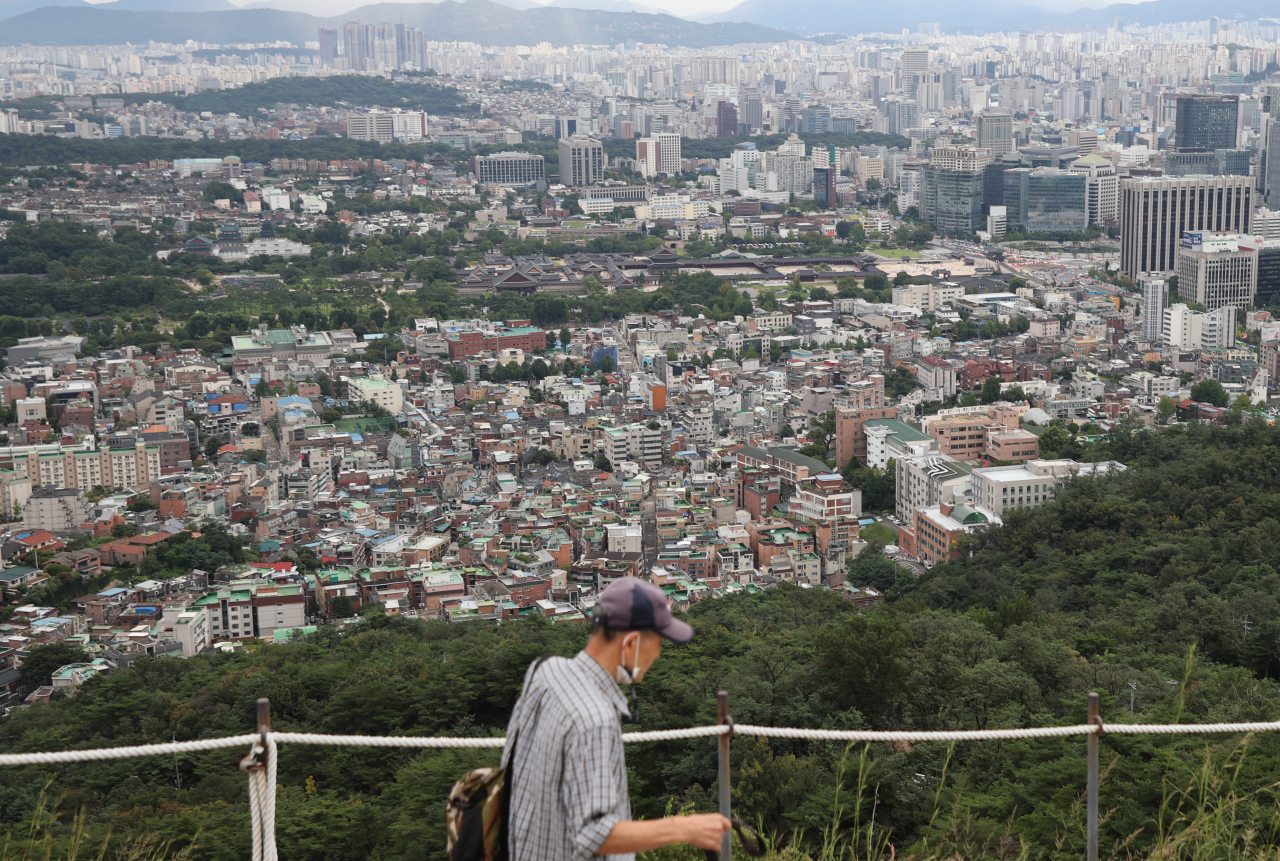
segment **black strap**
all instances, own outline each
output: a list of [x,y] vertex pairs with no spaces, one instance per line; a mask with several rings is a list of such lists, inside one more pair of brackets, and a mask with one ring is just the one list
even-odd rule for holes
[[[759,835],[748,825],[739,819],[730,817],[730,820],[740,839],[744,851],[748,856],[756,858],[765,856],[766,851],[763,841]],[[720,861],[718,851],[705,849],[706,861]]]

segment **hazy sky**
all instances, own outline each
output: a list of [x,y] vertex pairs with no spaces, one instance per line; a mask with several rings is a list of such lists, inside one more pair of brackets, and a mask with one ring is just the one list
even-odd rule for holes
[[[259,0],[229,0],[240,7],[253,1],[257,5],[266,5],[309,12],[320,15],[339,15],[363,5],[381,0],[308,0],[304,3],[297,0],[281,0],[264,3]],[[634,0],[634,2],[664,10],[681,17],[695,17],[733,8],[741,0]],[[1087,7],[1101,7],[1114,0],[1057,0],[1053,2],[1046,0],[1038,4],[1032,0],[1034,5],[1052,6],[1057,10]],[[110,0],[89,0],[89,2],[110,2]],[[422,2],[422,0],[403,0],[403,2]],[[549,2],[549,0],[534,0],[534,2]]]

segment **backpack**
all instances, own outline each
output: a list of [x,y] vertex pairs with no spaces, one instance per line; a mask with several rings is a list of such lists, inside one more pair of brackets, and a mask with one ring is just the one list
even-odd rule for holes
[[[447,849],[449,861],[507,861],[509,856],[508,839],[509,805],[514,779],[513,767],[518,739],[517,733],[511,737],[511,749],[506,768],[481,768],[470,771],[455,783],[451,790],[446,811]],[[547,655],[536,662],[528,677],[532,677]]]

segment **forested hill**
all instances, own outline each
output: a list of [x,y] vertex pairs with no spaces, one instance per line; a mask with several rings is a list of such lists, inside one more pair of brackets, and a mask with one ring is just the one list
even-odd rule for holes
[[208,111],[218,114],[235,112],[243,116],[255,114],[260,108],[273,109],[280,105],[295,104],[306,107],[335,107],[340,105],[373,106],[423,111],[454,116],[473,116],[479,113],[478,106],[466,100],[456,88],[432,84],[431,78],[394,83],[383,78],[353,75],[337,75],[321,78],[274,78],[229,90],[209,90],[186,96],[167,93],[125,95],[126,103],[144,103],[150,101],[166,101],[185,111],[196,113]]
[[[783,587],[755,596],[703,601],[688,612],[698,634],[690,645],[669,647],[640,690],[642,730],[712,723],[716,689],[728,689],[737,722],[785,726],[953,729],[1082,723],[1086,692],[1101,690],[1106,721],[1199,722],[1280,718],[1276,568],[1280,563],[1280,431],[1260,423],[1120,433],[1089,454],[1128,462],[1126,474],[1069,484],[1056,503],[982,536],[964,560],[938,567],[923,580],[891,584],[891,607],[862,614],[836,593]],[[0,748],[7,752],[140,743],[245,732],[252,724],[254,698],[270,697],[276,729],[345,733],[500,734],[528,663],[543,653],[572,654],[587,632],[534,619],[496,628],[371,617],[344,634],[329,626],[303,643],[252,648],[244,654],[151,662],[86,683],[75,698],[19,711],[0,727]],[[898,858],[1083,857],[1084,740],[1078,738],[959,744],[878,745],[852,751],[837,798],[842,746],[740,737],[732,742],[735,813],[785,833],[802,855],[817,857],[832,822],[842,842],[860,835],[859,857],[889,860],[888,838]],[[1279,839],[1273,821],[1280,734],[1262,734],[1242,757],[1232,737],[1104,737],[1103,852],[1108,857],[1189,857],[1210,846],[1225,857],[1275,855]],[[280,857],[292,860],[445,859],[441,810],[449,787],[462,770],[493,760],[493,752],[284,747],[279,770]],[[86,846],[147,834],[189,845],[195,859],[238,859],[250,852],[245,780],[226,751],[180,757],[179,791],[171,758],[0,770],[0,823],[24,842],[47,781],[64,811],[86,809]],[[628,747],[635,811],[649,817],[673,807],[715,808],[715,745],[707,739]],[[879,577],[882,567],[869,557],[857,567]],[[1135,716],[1128,716],[1130,682],[1136,683]]]

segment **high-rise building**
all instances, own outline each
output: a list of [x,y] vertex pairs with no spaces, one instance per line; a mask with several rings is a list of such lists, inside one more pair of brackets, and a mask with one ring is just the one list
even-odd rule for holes
[[673,177],[681,171],[681,139],[679,134],[667,132],[636,140],[636,161],[639,172],[647,178],[662,174]]
[[747,128],[747,133],[751,134],[758,130],[763,128],[764,123],[763,100],[759,90],[753,89],[743,90],[740,96],[740,105],[739,122]]
[[1084,175],[1086,184],[1089,224],[1106,225],[1114,224],[1118,218],[1119,206],[1119,178],[1111,161],[1095,153],[1084,156],[1074,161],[1068,169],[1072,173]]
[[1205,176],[1161,177],[1130,177],[1122,179],[1120,195],[1120,268],[1122,274],[1132,279],[1145,272],[1173,274],[1176,269],[1177,252],[1184,232],[1249,232],[1254,204],[1254,178],[1238,176]]
[[813,192],[815,202],[826,207],[833,207],[837,205],[836,194],[836,178],[840,172],[834,167],[813,168]]
[[568,186],[589,185],[600,181],[604,178],[605,162],[603,146],[601,142],[585,135],[577,135],[567,138],[561,138],[558,143],[559,155],[559,174],[560,182]]
[[997,159],[1005,153],[1012,152],[1014,148],[1013,144],[1012,117],[1009,113],[987,111],[979,114],[976,120],[976,142],[978,147],[988,150]]
[[831,119],[830,108],[818,106],[809,106],[802,111],[802,132],[816,134],[824,134],[830,131]]
[[886,131],[890,134],[905,135],[907,129],[916,128],[920,125],[920,117],[918,103],[913,99],[905,99],[897,97],[892,97],[885,99],[882,108],[886,122]]
[[376,53],[374,42],[375,36],[375,28],[371,25],[362,24],[357,22],[347,22],[343,28],[344,52],[347,69],[359,71],[367,71],[374,68],[374,60]]
[[656,176],[659,171],[659,146],[657,140],[653,138],[638,138],[636,142],[636,153],[635,158],[637,171],[645,178]]
[[1208,94],[1179,94],[1175,97],[1176,105],[1175,123],[1176,143],[1178,149],[1235,149],[1237,142],[1238,114],[1238,97],[1234,95]]
[[1273,302],[1280,301],[1280,239],[1261,239],[1253,237],[1250,243],[1258,250],[1257,281],[1255,295],[1255,304],[1259,306],[1270,306]]
[[1167,278],[1155,274],[1145,273],[1137,279],[1143,295],[1141,317],[1143,337],[1152,342],[1159,342],[1163,328],[1164,312],[1168,306],[1169,290]]
[[498,154],[473,156],[471,160],[471,171],[481,183],[495,183],[503,185],[528,185],[545,181],[545,160],[542,155],[514,152],[503,152]]
[[682,159],[681,136],[674,132],[661,132],[653,135],[658,147],[658,172],[670,176],[674,176],[680,172]]
[[1041,168],[1019,168],[1006,170],[1003,175],[1003,204],[1007,209],[1007,226],[1012,232],[1040,233],[1084,233],[1089,226],[1086,176],[1045,167]]
[[969,235],[985,227],[982,210],[984,171],[945,170],[930,164],[922,169],[922,187],[920,197],[920,216],[939,233]]
[[717,103],[717,137],[730,137],[738,135],[738,114],[737,107],[731,102],[722,100]]
[[1233,233],[1185,232],[1182,238],[1176,259],[1179,296],[1204,306],[1210,311],[1225,307],[1232,307],[1245,312],[1253,307],[1258,275],[1258,249],[1254,244]]
[[928,47],[912,46],[903,49],[900,62],[901,80],[901,88],[914,98],[918,83],[929,70],[930,63]]
[[322,66],[335,69],[338,65],[338,33],[336,29],[320,27],[318,31],[319,43],[319,58]]

